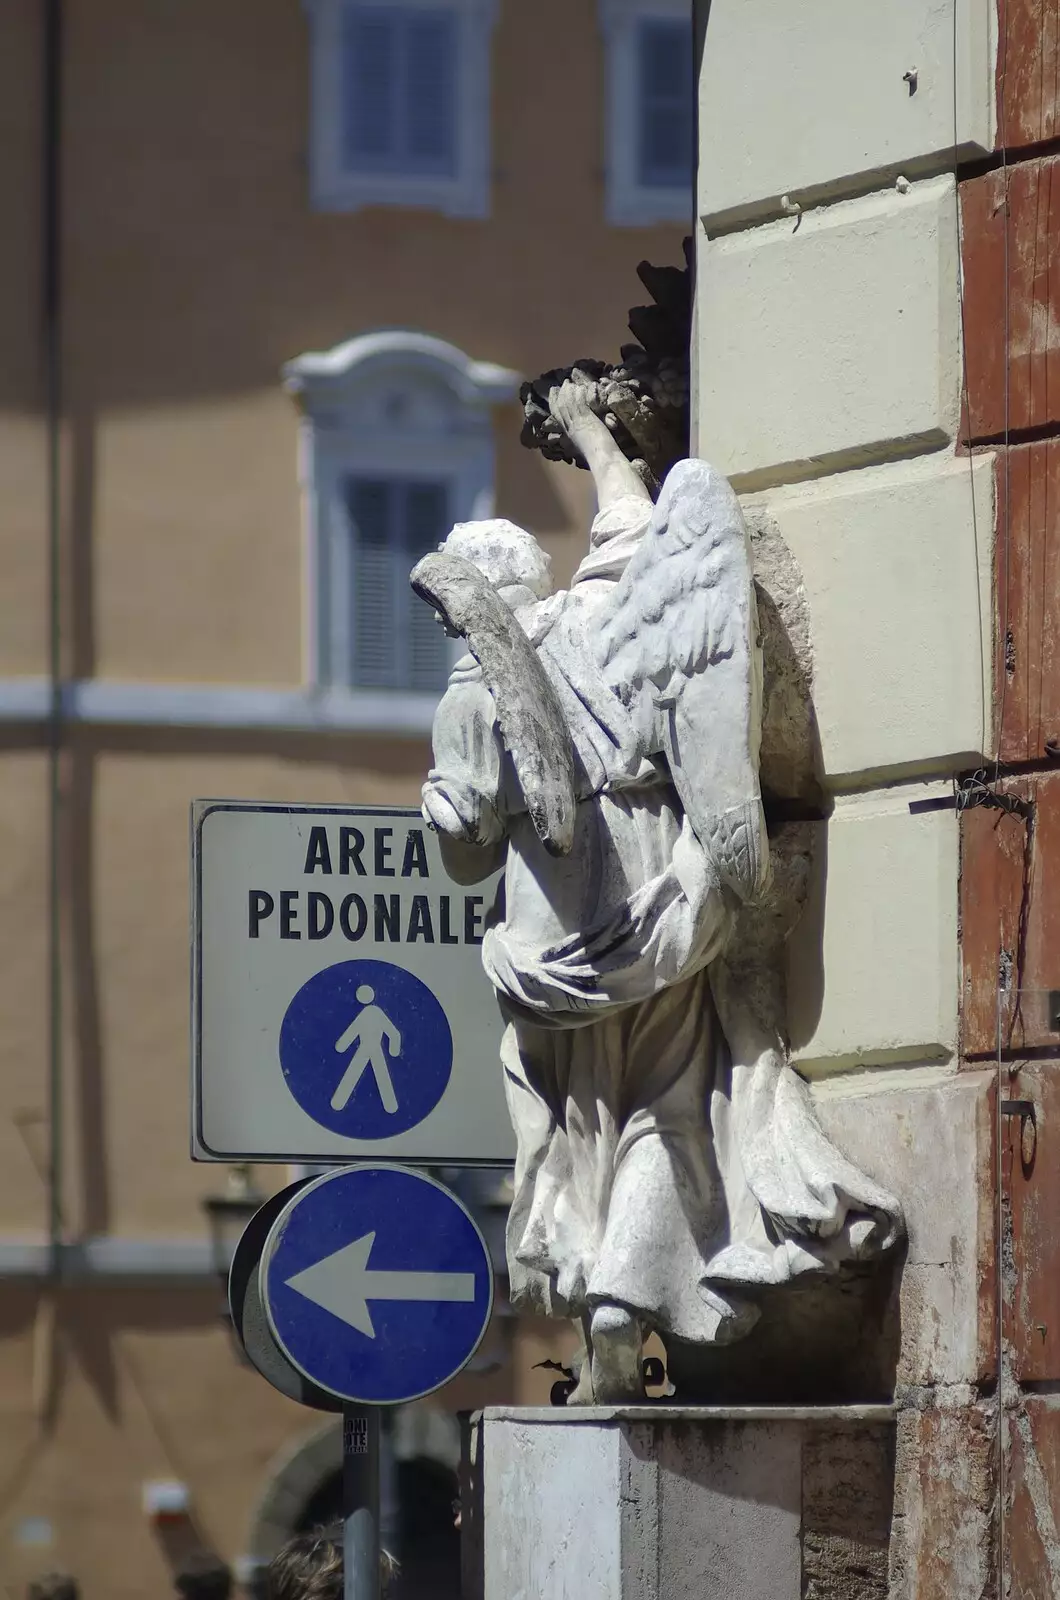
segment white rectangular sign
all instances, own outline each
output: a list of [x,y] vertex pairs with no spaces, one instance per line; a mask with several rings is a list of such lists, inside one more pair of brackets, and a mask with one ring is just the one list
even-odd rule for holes
[[192,808],[193,1020],[192,1155],[204,1161],[344,1161],[371,1156],[434,1164],[496,1164],[513,1160],[514,1141],[505,1101],[499,1054],[502,1019],[479,953],[486,919],[497,892],[497,875],[470,887],[454,883],[443,869],[437,838],[412,809],[197,801]]

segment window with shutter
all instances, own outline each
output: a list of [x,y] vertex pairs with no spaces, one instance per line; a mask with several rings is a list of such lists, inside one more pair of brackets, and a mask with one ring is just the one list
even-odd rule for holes
[[490,38],[499,0],[304,0],[311,19],[311,172],[314,206],[327,210],[353,210],[363,205],[386,204],[432,207],[451,215],[484,217],[488,211],[490,168]]
[[404,95],[402,113],[403,156],[408,170],[436,172],[451,175],[454,170],[456,135],[456,108],[459,91],[455,19],[451,12],[437,14],[412,12],[405,20],[402,85]]
[[452,175],[455,155],[455,116],[458,91],[455,13],[449,8],[417,9],[357,5],[350,8],[343,17],[343,160],[349,170]]
[[693,68],[691,27],[682,20],[642,18],[638,31],[639,91],[637,101],[639,120],[638,175],[640,183],[651,188],[668,187],[691,189],[693,173]]
[[410,571],[422,556],[438,546],[455,523],[493,515],[495,459],[492,406],[510,402],[518,393],[521,377],[491,361],[477,360],[439,338],[411,330],[388,329],[360,334],[327,351],[306,352],[284,368],[285,385],[300,398],[306,425],[302,455],[307,523],[306,665],[312,680],[332,708],[346,706],[348,715],[373,720],[376,727],[426,730],[460,646],[447,635],[409,585]]
[[695,130],[694,49],[691,0],[598,0],[605,46],[607,110],[607,213],[609,222],[639,226],[668,220],[691,224],[693,208]]
[[428,607],[413,594],[408,581],[412,566],[444,538],[451,524],[449,486],[444,482],[350,475],[344,483],[350,542],[351,684],[355,687],[437,692],[444,685],[451,658],[450,644]]

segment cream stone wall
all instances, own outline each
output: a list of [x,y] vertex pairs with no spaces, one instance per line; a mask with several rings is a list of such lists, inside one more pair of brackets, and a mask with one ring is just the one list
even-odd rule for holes
[[[955,157],[993,147],[995,57],[988,0],[901,0],[885,7],[705,0],[696,6],[701,48],[697,338],[693,379],[698,449],[734,475],[760,524],[771,517],[799,566],[809,621],[823,788],[807,906],[788,943],[789,1022],[795,1061],[810,1080],[823,1124],[848,1154],[904,1202],[908,1238],[895,1267],[888,1377],[894,1384],[898,1435],[887,1591],[891,1600],[941,1593],[958,1600],[993,1594],[994,1400],[999,1350],[995,1244],[996,1078],[964,1069],[959,1052],[959,828],[953,780],[992,754],[994,460],[959,451],[964,367]],[[866,1372],[888,1346],[887,1316],[875,1310],[857,1328]]]
[[699,438],[738,488],[754,488],[943,446],[956,435],[960,396],[958,264],[955,184],[946,176],[912,185],[905,193],[890,189],[702,241],[698,276],[699,352],[705,378],[698,391]]
[[991,0],[898,0],[887,5],[834,5],[831,0],[802,0],[796,8],[782,0],[712,0],[709,49],[703,59],[700,107],[701,127],[700,212],[712,230],[776,211],[782,195],[818,199],[863,187],[872,189],[888,176],[949,168],[955,143],[962,155],[984,154],[993,148],[996,20]]
[[811,618],[815,676],[814,696],[824,773],[831,788],[865,785],[875,776],[946,772],[974,763],[988,735],[985,722],[991,689],[992,560],[995,490],[992,460],[936,452],[882,467],[859,469],[746,497],[747,503],[772,517],[799,567]]
[[[887,10],[887,40],[873,38],[885,21],[859,5],[838,23],[834,7],[810,5],[793,14],[721,0],[699,10],[701,143],[694,409],[698,450],[734,477],[751,506],[773,518],[801,569],[814,658],[814,698],[830,817],[820,823],[811,908],[790,946],[791,1020],[798,1057],[813,1071],[957,1061],[957,829],[948,782],[926,792],[916,780],[972,768],[989,752],[994,496],[991,460],[956,454],[962,383],[958,232],[954,179],[944,172],[914,180],[882,173],[900,159],[913,174],[952,165],[954,125],[961,147],[991,138],[993,66],[986,6],[958,4],[957,99],[954,105],[952,9],[917,0]],[[906,58],[919,72],[915,96],[895,68]],[[931,796],[940,810],[910,810]]]
[[815,1076],[836,1070],[954,1060],[957,1046],[957,819],[952,810],[918,811],[910,808],[948,799],[948,785],[902,785],[837,797],[830,820],[815,825],[817,851],[811,892],[802,921],[788,948],[791,1042],[801,1069]]

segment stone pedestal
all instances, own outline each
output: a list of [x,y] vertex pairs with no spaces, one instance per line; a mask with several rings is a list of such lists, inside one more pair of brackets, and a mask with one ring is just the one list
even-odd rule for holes
[[490,1408],[469,1418],[465,1431],[463,1503],[464,1600],[862,1600],[884,1600],[888,1592],[888,1549],[894,1490],[894,1411],[888,1406],[824,1408],[675,1408],[655,1405],[620,1409],[597,1407],[567,1410]]

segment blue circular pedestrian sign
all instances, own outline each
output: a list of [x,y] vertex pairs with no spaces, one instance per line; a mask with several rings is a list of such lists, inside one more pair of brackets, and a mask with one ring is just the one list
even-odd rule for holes
[[398,1166],[358,1166],[331,1172],[311,1182],[291,1199],[269,1232],[259,1266],[261,1296],[273,1335],[290,1362],[313,1384],[347,1402],[396,1405],[430,1393],[455,1376],[473,1355],[487,1327],[492,1310],[493,1276],[489,1253],[479,1229],[462,1203],[438,1182],[418,1172]]
[[317,972],[296,992],[282,1020],[279,1042],[280,1065],[292,1095],[313,1121],[334,1133],[361,1140],[390,1138],[414,1128],[434,1110],[446,1090],[453,1064],[452,1034],[443,1008],[426,984],[408,971],[382,960],[343,961]]

